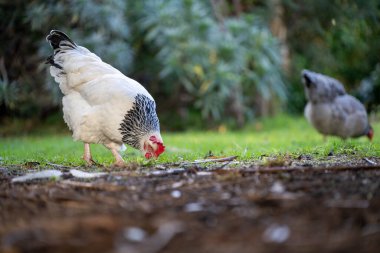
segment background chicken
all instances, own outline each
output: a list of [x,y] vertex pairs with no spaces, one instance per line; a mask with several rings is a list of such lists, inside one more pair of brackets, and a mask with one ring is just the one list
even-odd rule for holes
[[365,107],[357,99],[352,96],[347,94],[342,84],[338,81],[330,77],[307,70],[302,70],[302,79],[304,84],[306,97],[308,101],[304,112],[307,119],[321,134],[338,136],[344,139],[351,137],[358,137],[366,135],[371,141],[373,136],[373,130],[369,123]]
[[146,158],[158,157],[165,149],[160,133],[159,120],[156,113],[155,101],[145,88],[136,81],[125,76],[119,71],[108,64],[104,63],[99,57],[83,47],[76,45],[67,35],[60,31],[52,30],[46,38],[54,50],[54,54],[47,59],[47,63],[51,64],[50,72],[59,86],[64,96],[62,100],[64,120],[72,131],[74,140],[84,141],[84,154],[83,159],[89,164],[93,163],[89,143],[101,143],[111,151],[116,160],[114,165],[123,166],[124,162],[118,152],[125,148],[124,143],[142,151]]

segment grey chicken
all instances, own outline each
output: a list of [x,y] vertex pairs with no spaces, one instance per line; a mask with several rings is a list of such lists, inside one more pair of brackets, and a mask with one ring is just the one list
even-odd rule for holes
[[365,108],[361,102],[351,95],[347,94],[342,84],[337,80],[333,78],[307,70],[302,70],[302,80],[304,85],[306,97],[308,101],[304,112],[305,116],[311,125],[319,132],[325,136],[330,135],[341,137],[343,139],[367,136],[371,141],[374,133],[373,129],[369,123],[367,114]]

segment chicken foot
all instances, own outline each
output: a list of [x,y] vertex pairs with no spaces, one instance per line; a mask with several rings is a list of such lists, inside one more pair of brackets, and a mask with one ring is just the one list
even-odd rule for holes
[[118,167],[125,167],[126,165],[125,161],[122,158],[118,151],[120,148],[119,146],[115,145],[112,143],[108,144],[105,144],[105,145],[112,153],[115,158],[115,162],[114,162],[113,166]]
[[96,164],[97,166],[97,164],[92,158],[90,148],[90,144],[88,143],[84,143],[84,153],[83,158],[89,166]]

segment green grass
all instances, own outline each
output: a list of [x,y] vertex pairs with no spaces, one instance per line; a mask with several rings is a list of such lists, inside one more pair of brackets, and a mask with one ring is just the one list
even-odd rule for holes
[[[250,160],[257,159],[263,155],[270,156],[284,154],[297,156],[301,154],[308,154],[318,158],[325,157],[332,149],[335,154],[344,154],[359,157],[380,157],[380,122],[373,123],[375,137],[372,143],[366,138],[352,139],[345,141],[330,136],[325,143],[323,137],[307,124],[306,120],[300,117],[294,118],[287,116],[279,116],[271,119],[265,119],[252,125],[241,131],[223,131],[215,131],[172,133],[162,133],[167,151],[152,163],[160,163],[190,161],[203,158],[210,151],[217,156],[238,155],[240,160]],[[2,164],[20,164],[33,161],[43,163],[52,163],[68,165],[85,165],[82,160],[83,144],[79,142],[74,142],[68,132],[65,134],[36,135],[4,138],[0,142],[0,155]],[[100,144],[91,145],[94,160],[105,165],[110,165],[113,161],[112,154]],[[138,151],[129,147],[122,156],[129,162],[145,163],[145,159]]]

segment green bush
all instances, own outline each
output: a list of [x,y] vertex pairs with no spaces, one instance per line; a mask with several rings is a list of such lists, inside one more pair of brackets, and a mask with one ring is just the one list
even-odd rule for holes
[[[77,43],[85,46],[102,56],[105,61],[110,63],[125,73],[130,73],[132,62],[132,51],[128,42],[129,35],[129,27],[125,17],[126,5],[125,1],[116,0],[101,2],[95,0],[83,1],[70,0],[70,1],[37,0],[35,1],[14,1],[1,4],[0,13],[1,27],[4,32],[0,41],[0,57],[5,59],[5,67],[7,71],[10,83],[17,83],[19,89],[15,100],[17,104],[11,108],[0,99],[0,104],[5,105],[8,113],[26,117],[44,117],[56,110],[61,100],[61,94],[57,85],[48,72],[48,66],[44,64],[46,58],[53,53],[45,38],[51,29],[61,29],[70,35]],[[0,87],[6,87],[3,83]]]
[[[226,123],[230,125],[241,125],[258,115],[266,115],[283,109],[288,98],[287,108],[298,113],[302,111],[305,103],[302,85],[300,81],[300,70],[307,68],[332,76],[342,81],[350,92],[359,97],[373,111],[380,105],[378,74],[380,49],[380,4],[378,0],[328,1],[274,0],[268,1],[258,0],[252,1],[156,0],[64,1],[42,0],[26,1],[16,0],[0,2],[0,59],[3,63],[0,78],[0,116],[34,117],[40,119],[60,111],[61,94],[57,85],[50,76],[44,60],[52,51],[44,39],[50,29],[61,29],[70,35],[77,43],[87,47],[124,73],[142,83],[156,99],[160,116],[166,128],[182,129],[191,126],[204,127]],[[284,23],[283,31],[287,36],[282,45],[289,49],[290,64],[284,77],[281,67],[280,41],[272,35],[269,27],[273,27],[274,20],[280,20]]]
[[254,114],[255,102],[258,98],[273,102],[286,100],[286,90],[281,75],[279,50],[277,41],[266,26],[255,15],[247,14],[237,17],[223,17],[219,22],[215,16],[220,14],[209,3],[202,1],[165,1],[145,1],[141,18],[137,24],[145,33],[145,43],[156,52],[155,59],[159,66],[159,73],[158,77],[170,91],[171,95],[180,98],[184,94],[188,95],[187,107],[200,108],[203,119],[210,119],[217,122],[231,118],[237,120],[241,125],[246,117]]
[[[161,109],[177,108],[178,115],[183,119],[188,115],[197,115],[212,122],[237,122],[241,126],[247,118],[251,119],[259,105],[258,101],[265,101],[264,106],[274,106],[285,100],[285,87],[281,75],[278,43],[260,18],[253,14],[243,14],[238,17],[230,17],[228,12],[223,13],[209,2],[198,0],[177,1],[173,0],[125,1],[119,0],[105,1],[69,1],[38,0],[28,2],[20,1],[10,2],[2,6],[1,11],[6,40],[2,40],[2,44],[8,43],[10,48],[0,53],[5,56],[5,65],[7,70],[12,70],[9,76],[10,82],[16,81],[19,85],[18,102],[24,106],[6,107],[10,110],[23,111],[23,115],[42,115],[48,113],[60,104],[61,95],[57,85],[50,76],[43,61],[52,52],[44,38],[50,29],[62,29],[78,43],[93,51],[118,69],[143,83],[157,98]],[[13,22],[6,23],[7,19]],[[25,63],[32,67],[26,67]]]

